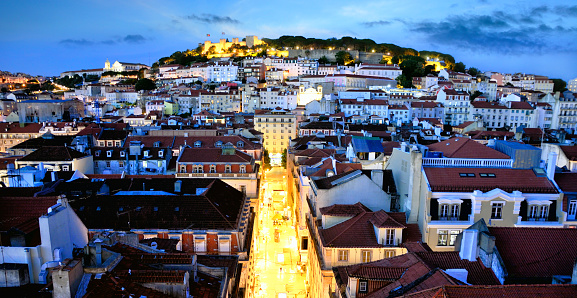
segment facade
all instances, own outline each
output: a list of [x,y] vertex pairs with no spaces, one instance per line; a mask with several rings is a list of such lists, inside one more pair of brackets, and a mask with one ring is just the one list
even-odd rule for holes
[[141,69],[145,68],[149,68],[149,66],[139,63],[132,63],[115,61],[112,66],[107,58],[104,68],[102,70],[103,72],[107,72],[111,71],[118,72],[138,71]]
[[355,66],[355,74],[365,76],[386,77],[391,79],[395,79],[402,74],[402,71],[398,65],[390,64],[385,65],[381,64],[360,64]]
[[43,125],[40,123],[27,123],[22,125],[18,123],[12,123],[4,122],[0,124],[0,152],[6,152],[10,148],[29,139],[40,137],[43,133],[39,132]]
[[15,161],[15,165],[16,169],[24,168],[29,166],[33,167],[40,166],[42,170],[46,169],[50,171],[78,171],[85,174],[93,174],[93,157],[90,155],[76,151],[70,147],[62,146],[45,146]]
[[297,136],[297,123],[296,115],[282,109],[277,109],[269,111],[262,114],[256,113],[254,117],[255,130],[256,130],[264,134],[263,139],[263,143],[264,149],[268,150],[269,154],[280,155],[289,145],[289,141]]
[[445,108],[445,123],[452,125],[458,125],[466,121],[469,121],[469,111],[470,107],[469,94],[465,92],[461,91],[457,91],[452,89],[443,89],[438,92],[437,97],[437,101],[443,104]]
[[252,156],[236,149],[232,143],[222,143],[215,145],[218,148],[202,148],[199,139],[189,147],[182,150],[176,163],[177,171],[176,178],[218,178],[239,190],[248,197],[258,197],[258,166]]

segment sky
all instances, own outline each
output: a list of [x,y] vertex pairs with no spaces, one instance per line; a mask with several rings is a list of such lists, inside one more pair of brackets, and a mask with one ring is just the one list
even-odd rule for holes
[[453,55],[456,60],[484,71],[537,74],[567,80],[577,78],[577,2],[573,0],[552,1],[548,0],[514,1],[502,0],[438,1],[422,0],[392,1],[388,0],[366,1],[359,0],[275,1],[246,0],[230,1],[125,0],[43,1],[18,0],[14,1],[0,1],[0,9],[3,13],[0,29],[0,70],[50,76],[66,71],[104,67],[104,60],[150,64],[174,52],[194,49],[210,35],[210,40],[217,42],[219,38],[242,38],[248,35],[270,38],[277,38],[283,35],[298,35],[323,39],[346,36],[372,39],[378,43],[390,43],[419,50],[437,51]]

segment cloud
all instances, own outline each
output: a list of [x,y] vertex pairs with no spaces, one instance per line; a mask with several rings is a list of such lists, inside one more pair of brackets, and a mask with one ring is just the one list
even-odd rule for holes
[[563,44],[561,40],[577,40],[577,28],[569,27],[564,23],[557,25],[550,17],[557,8],[552,8],[545,6],[538,6],[523,12],[512,12],[496,11],[483,15],[453,15],[439,21],[432,21],[428,20],[416,22],[404,22],[410,31],[424,34],[432,44],[447,44],[476,51],[510,53],[541,53],[546,50],[565,51],[572,51],[572,42]]
[[146,40],[146,38],[139,34],[134,34],[136,35],[128,35],[124,37],[123,41],[129,43],[135,44],[139,44],[145,42]]
[[65,39],[60,41],[59,43],[66,46],[91,46],[96,44],[113,45],[121,43],[134,44],[140,44],[148,40],[148,39],[143,36],[139,34],[130,34],[123,37],[116,37],[112,39],[108,39],[99,41],[95,41],[84,39],[85,38],[79,39]]
[[241,22],[228,16],[219,16],[211,14],[203,14],[199,15],[193,14],[185,17],[183,18],[190,20],[208,24],[240,24]]
[[366,27],[371,28],[376,26],[380,26],[389,25],[393,23],[390,21],[378,20],[380,21],[362,22],[361,24]]
[[69,46],[88,46],[93,44],[93,42],[85,39],[65,39],[58,42],[61,44]]

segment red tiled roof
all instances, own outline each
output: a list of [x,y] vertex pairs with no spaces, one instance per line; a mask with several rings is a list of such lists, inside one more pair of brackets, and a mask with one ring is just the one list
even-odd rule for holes
[[363,205],[363,204],[359,202],[351,205],[349,204],[335,204],[330,206],[319,208],[321,215],[338,216],[349,216],[353,217],[363,212],[363,211],[368,212],[372,212],[369,208]]
[[[556,187],[549,181],[547,177],[537,177],[533,170],[521,169],[495,168],[447,168],[425,167],[424,170],[432,191],[437,192],[472,192],[476,190],[487,192],[497,188],[507,192],[520,191],[526,193],[557,193]],[[479,173],[493,173],[496,177],[480,177]],[[474,177],[461,177],[460,173],[467,173],[474,174]]]
[[529,110],[534,109],[532,105],[531,107],[531,104],[527,102],[511,102],[511,109],[525,109]]
[[487,159],[510,159],[510,156],[493,149],[467,138],[455,137],[444,141],[429,145],[430,151],[441,151],[445,157],[452,158],[464,158]]
[[560,146],[558,147],[562,150],[566,157],[568,159],[571,161],[576,161],[577,159],[577,146]]
[[508,274],[508,278],[549,278],[555,275],[572,275],[574,263],[577,258],[577,249],[574,247],[577,242],[577,229],[561,228],[503,228],[489,227],[490,234],[496,237],[495,244],[505,264]]
[[514,298],[537,297],[577,297],[577,285],[561,284],[520,285],[498,285],[484,286],[462,285],[446,285],[432,288],[418,292],[412,293],[403,297],[417,297],[421,298],[428,297],[466,298],[473,297],[507,297]]
[[419,101],[417,102],[411,102],[411,108],[434,108],[438,106],[441,106],[442,108],[442,104],[434,101]]
[[444,270],[449,269],[467,269],[468,274],[467,277],[467,282],[471,284],[494,285],[500,283],[491,269],[484,266],[480,260],[474,261],[463,260],[459,255],[459,252],[419,252],[415,254],[432,268],[440,268]]
[[47,213],[47,209],[57,203],[57,197],[18,197],[0,196],[0,216],[0,231],[7,231],[12,228],[24,224],[27,226],[27,231],[21,231],[24,232],[28,232],[30,227],[27,223],[31,220],[34,222],[36,227],[38,227],[38,217]]
[[380,228],[405,228],[407,227],[397,221],[392,217],[390,216],[385,212],[381,210],[380,211],[374,212],[373,216],[369,220],[375,227]]
[[474,123],[474,121],[466,121],[462,123],[457,126],[453,127],[459,129],[463,129]]
[[366,266],[360,266],[355,268],[348,271],[348,276],[355,277],[365,279],[381,279],[396,280],[400,278],[405,272],[407,268],[384,267],[380,266],[372,266],[368,265]]

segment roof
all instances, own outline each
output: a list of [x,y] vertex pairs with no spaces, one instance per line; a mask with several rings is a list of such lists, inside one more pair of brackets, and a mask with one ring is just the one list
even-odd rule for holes
[[299,129],[316,129],[331,130],[336,128],[337,129],[342,129],[342,124],[336,122],[320,121],[312,121],[314,122],[310,122],[305,125],[300,127]]
[[326,229],[319,229],[319,233],[323,246],[328,247],[384,247],[384,244],[379,244],[375,232],[375,227],[380,228],[393,228],[404,229],[406,226],[398,222],[386,212],[382,210],[375,212],[369,212],[362,209],[362,212],[348,220]]
[[352,172],[347,172],[336,175],[333,176],[312,181],[316,186],[319,189],[330,189],[336,186],[349,181],[357,178],[361,176],[362,172],[360,170],[356,170]]
[[404,297],[442,297],[450,298],[489,297],[509,297],[513,298],[536,297],[577,297],[577,285],[561,284],[543,284],[539,285],[485,285],[481,286],[469,285],[446,285],[412,293]]
[[372,211],[367,207],[359,202],[352,205],[348,204],[335,204],[330,206],[319,208],[321,215],[338,216],[350,216],[352,217],[364,211],[368,212]]
[[[218,179],[209,179],[207,186],[197,188],[196,192],[202,192],[202,194],[176,195],[172,196],[164,195],[127,195],[117,196],[109,195],[93,197],[82,200],[74,201],[70,203],[80,218],[89,229],[112,229],[116,230],[139,229],[189,229],[198,230],[207,229],[234,230],[239,227],[240,215],[244,201],[244,195],[240,191]],[[130,186],[142,190],[144,183],[124,179]],[[196,184],[198,179],[186,179],[186,183],[182,183],[183,189],[188,183]],[[109,189],[117,189],[114,184],[110,182]],[[166,180],[160,179],[165,185]],[[201,181],[201,186],[205,183]]]
[[577,161],[577,146],[560,146],[558,147],[562,150],[566,157],[568,159],[571,161]]
[[22,233],[29,233],[34,230],[39,228],[38,218],[47,212],[48,208],[56,204],[58,198],[54,196],[38,197],[27,196],[29,197],[8,196],[0,196],[0,204],[3,208],[0,208],[0,231],[6,231],[14,229]]
[[353,136],[352,139],[352,145],[356,153],[357,152],[383,152],[383,146],[381,141],[380,138],[376,137],[359,137]]
[[69,161],[86,157],[91,155],[89,155],[75,150],[70,147],[62,146],[44,146],[29,154],[19,159],[18,161],[40,161],[38,162],[47,161]]
[[566,193],[569,192],[577,192],[577,173],[573,172],[566,172],[562,173],[556,173],[554,177],[554,179],[557,184],[561,190],[561,191]]
[[489,227],[490,234],[496,237],[495,244],[502,258],[508,273],[508,277],[514,280],[518,278],[522,279],[528,283],[551,283],[549,278],[555,275],[572,275],[575,261],[577,258],[577,249],[575,249],[575,243],[577,243],[577,229],[561,228],[503,228]]
[[[524,193],[557,193],[557,189],[547,177],[538,177],[532,169],[488,168],[459,168],[425,167],[424,170],[429,184],[432,191],[437,192],[472,192],[476,190],[487,192],[498,188],[507,192],[520,191]],[[480,173],[490,173],[496,175],[493,177],[481,177]],[[462,173],[473,174],[463,178]]]
[[507,155],[470,139],[461,137],[453,137],[453,138],[434,144],[428,145],[430,151],[438,151],[443,152],[444,157],[453,158],[463,158],[486,159],[509,159],[511,158]]
[[[342,286],[348,284],[348,277],[352,276],[368,280],[372,291],[363,297],[377,297],[400,296],[404,294],[421,291],[445,285],[455,285],[463,283],[446,274],[443,270],[450,269],[468,269],[467,282],[472,284],[491,285],[499,285],[499,281],[490,268],[485,268],[479,260],[473,262],[466,260],[461,260],[457,252],[427,252],[419,253],[409,252],[405,254],[372,262],[334,268],[336,281]],[[437,264],[441,260],[446,263]],[[387,281],[382,283],[378,281]]]

